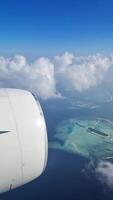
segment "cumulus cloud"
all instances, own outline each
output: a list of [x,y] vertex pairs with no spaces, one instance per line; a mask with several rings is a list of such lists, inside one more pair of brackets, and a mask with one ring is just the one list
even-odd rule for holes
[[[74,56],[73,54],[65,53],[63,56],[59,57],[55,57],[56,63],[55,62],[56,68],[56,70],[60,78],[62,84],[62,79],[65,86],[68,90],[77,91],[81,92],[90,88],[91,87],[95,86],[100,83],[101,83],[104,78],[105,74],[108,70],[113,64],[113,57],[111,56],[104,56],[100,54],[89,56]],[[60,70],[59,68],[60,65]]]
[[43,57],[39,58],[33,62],[32,63],[28,63],[25,57],[20,55],[18,55],[13,58],[8,58],[0,57],[0,86],[3,87],[14,87],[28,89],[36,94],[38,94],[41,98],[46,99],[51,97],[55,97],[60,96],[57,92],[56,90],[55,83],[54,70],[54,66],[52,62],[47,58]]
[[99,163],[95,171],[98,178],[102,183],[106,185],[111,189],[113,189],[113,164],[109,162],[106,162],[103,161],[99,162]]
[[28,62],[25,56],[19,55],[14,56],[16,57],[10,58],[0,57],[0,87],[14,87],[27,89],[33,92],[39,96],[44,99],[52,98],[61,97],[64,90],[69,90],[73,92],[77,92],[75,91],[81,92],[90,88],[96,86],[101,83],[104,79],[106,74],[113,65],[113,56],[104,56],[100,54],[85,56],[78,56],[67,52],[62,55],[53,57],[55,58],[40,57],[32,62]]

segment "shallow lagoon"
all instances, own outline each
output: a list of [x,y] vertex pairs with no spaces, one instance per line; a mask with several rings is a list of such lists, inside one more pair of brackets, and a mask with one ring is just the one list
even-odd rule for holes
[[113,123],[109,120],[104,119],[86,120],[69,119],[64,121],[59,124],[58,125],[56,129],[56,133],[54,136],[54,141],[49,143],[49,147],[52,148],[64,150],[72,153],[79,154],[89,159],[93,158],[94,159],[109,159],[113,157]]

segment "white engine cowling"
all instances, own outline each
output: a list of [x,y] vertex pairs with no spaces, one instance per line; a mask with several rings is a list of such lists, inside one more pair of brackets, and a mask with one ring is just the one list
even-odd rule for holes
[[36,101],[31,93],[27,91],[16,89],[0,89],[0,193],[11,190],[28,182],[36,178],[42,173],[45,168],[47,160],[48,149],[47,134],[44,116],[41,108],[39,102]]

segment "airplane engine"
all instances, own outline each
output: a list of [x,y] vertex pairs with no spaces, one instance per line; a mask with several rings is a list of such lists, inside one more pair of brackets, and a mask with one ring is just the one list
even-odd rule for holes
[[47,160],[48,149],[47,134],[44,116],[39,102],[35,100],[34,96],[29,92],[24,90],[14,89],[6,89],[2,88],[4,89],[0,89],[0,193],[4,192],[9,191],[15,188],[31,181],[41,175],[45,168]]

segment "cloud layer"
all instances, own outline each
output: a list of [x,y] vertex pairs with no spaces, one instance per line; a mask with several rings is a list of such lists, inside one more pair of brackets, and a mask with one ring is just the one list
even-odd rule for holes
[[27,89],[39,95],[41,98],[46,99],[51,97],[55,97],[58,95],[56,91],[55,83],[54,70],[54,66],[48,58],[44,58],[42,57],[38,59],[31,63],[28,63],[25,57],[20,55],[18,55],[11,59],[9,58],[0,57],[0,86],[3,87],[14,87]]
[[55,56],[54,58],[40,57],[32,62],[28,62],[25,56],[19,55],[14,56],[16,57],[10,58],[0,57],[0,87],[15,87],[20,88],[27,89],[33,92],[43,99],[62,97],[64,91],[81,92],[90,88],[96,86],[104,81],[107,73],[108,73],[110,68],[112,68],[113,64],[113,56],[104,56],[100,54],[84,56],[77,56],[73,54],[67,52],[60,56]]

